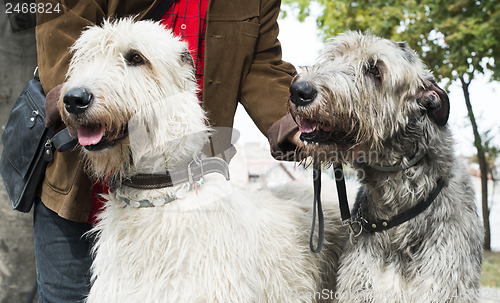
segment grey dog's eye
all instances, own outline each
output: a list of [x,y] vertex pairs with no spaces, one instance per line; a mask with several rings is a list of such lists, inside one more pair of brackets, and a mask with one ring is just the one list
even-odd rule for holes
[[133,51],[130,52],[126,54],[125,59],[129,65],[135,66],[144,64],[145,63],[145,59],[144,58],[140,53]]

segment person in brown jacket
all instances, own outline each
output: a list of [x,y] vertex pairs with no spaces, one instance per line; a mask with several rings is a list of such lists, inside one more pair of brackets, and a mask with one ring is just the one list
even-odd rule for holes
[[[202,46],[194,56],[196,62],[200,53],[204,60],[204,67],[201,67],[203,81],[201,104],[207,112],[211,125],[218,127],[232,127],[237,104],[241,103],[260,130],[266,135],[271,125],[286,114],[286,104],[289,94],[289,86],[296,72],[293,66],[281,60],[281,47],[277,38],[278,30],[277,18],[280,8],[280,0],[225,0],[127,1],[110,0],[106,1],[74,1],[64,6],[58,1],[37,1],[38,5],[51,3],[55,6],[59,3],[60,12],[44,13],[39,9],[37,13],[37,24],[36,33],[39,77],[46,95],[47,127],[58,130],[63,127],[56,109],[60,85],[64,80],[71,55],[69,48],[86,26],[100,24],[103,20],[135,15],[137,19],[165,20],[167,15],[171,20],[185,20],[185,16],[178,16],[177,4],[189,8],[204,6],[206,13],[197,15],[204,31],[197,32]],[[55,153],[53,162],[49,164],[34,209],[34,226],[37,269],[37,280],[39,288],[40,302],[76,302],[82,300],[88,292],[90,285],[89,277],[91,238],[83,235],[91,229],[92,208],[100,190],[85,173],[79,149],[62,153]],[[296,125],[287,118],[275,124],[271,144],[276,148],[283,146],[290,151],[294,150],[293,144],[286,141],[298,131]],[[185,29],[187,24],[182,23],[180,28]]]

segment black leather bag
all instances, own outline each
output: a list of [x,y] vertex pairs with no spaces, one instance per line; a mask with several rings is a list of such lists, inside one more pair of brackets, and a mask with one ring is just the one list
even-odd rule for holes
[[39,187],[43,179],[46,166],[53,158],[54,146],[60,151],[72,148],[75,144],[75,139],[71,138],[66,129],[56,134],[52,131],[45,128],[45,96],[39,79],[36,74],[34,79],[30,80],[17,100],[11,112],[2,137],[3,150],[0,160],[0,172],[13,209],[23,212],[29,212],[32,206]]

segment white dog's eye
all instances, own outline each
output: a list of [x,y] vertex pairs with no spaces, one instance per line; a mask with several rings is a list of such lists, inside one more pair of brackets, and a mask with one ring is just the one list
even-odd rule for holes
[[125,59],[127,62],[127,63],[133,66],[141,65],[145,63],[145,60],[141,54],[137,52],[133,51],[130,52],[126,54]]
[[368,68],[368,72],[374,76],[374,77],[379,78],[381,77],[380,71],[379,71],[378,67],[374,66],[376,65],[372,65]]

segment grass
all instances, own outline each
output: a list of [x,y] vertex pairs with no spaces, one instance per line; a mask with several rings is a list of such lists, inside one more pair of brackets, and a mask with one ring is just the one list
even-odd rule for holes
[[482,286],[492,288],[500,288],[500,252],[494,252],[488,251],[484,253],[482,269]]

